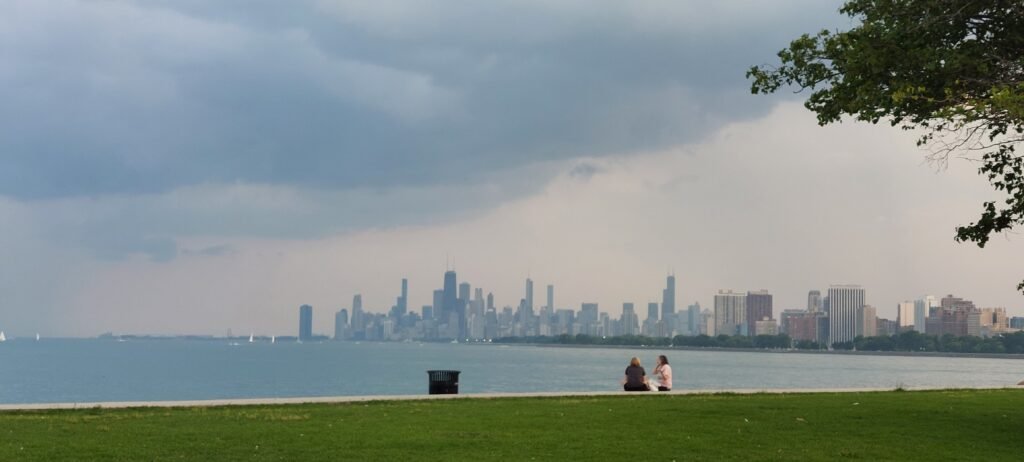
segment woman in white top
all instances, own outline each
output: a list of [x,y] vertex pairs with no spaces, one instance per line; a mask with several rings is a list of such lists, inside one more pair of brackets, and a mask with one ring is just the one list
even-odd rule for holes
[[654,370],[653,373],[658,382],[658,391],[670,391],[672,387],[672,371],[666,356],[664,355],[659,355],[657,359],[657,365]]

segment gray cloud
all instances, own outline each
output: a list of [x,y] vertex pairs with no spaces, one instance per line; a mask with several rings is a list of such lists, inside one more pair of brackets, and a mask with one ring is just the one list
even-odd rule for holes
[[618,2],[393,2],[83,2],[69,0],[56,2],[14,1],[0,5],[0,118],[0,194],[23,199],[166,192],[183,186],[238,182],[334,189],[452,184],[485,172],[551,159],[625,152],[694,140],[723,122],[764,114],[771,101],[746,96],[743,68],[769,55],[792,35],[827,23],[839,2],[796,1],[768,6],[746,2],[652,2],[634,5]]

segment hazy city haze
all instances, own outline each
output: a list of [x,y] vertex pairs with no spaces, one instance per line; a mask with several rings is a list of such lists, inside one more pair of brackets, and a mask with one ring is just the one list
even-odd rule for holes
[[603,311],[618,313],[623,302],[659,302],[666,272],[675,270],[678,306],[698,301],[707,306],[717,289],[771,290],[777,310],[805,307],[807,291],[842,283],[861,284],[881,317],[894,318],[898,301],[953,292],[984,307],[1005,306],[1011,315],[1024,315],[1024,299],[1012,289],[1024,272],[1019,235],[997,239],[983,250],[953,242],[954,226],[971,221],[992,192],[970,161],[958,160],[939,173],[913,145],[913,134],[853,123],[823,129],[794,99],[751,97],[742,73],[797,35],[837,21],[838,2],[521,2],[323,2],[3,2],[0,12],[0,196],[0,328],[11,334],[94,335],[105,331],[153,333],[293,333],[299,304],[314,306],[313,332],[331,332],[332,314],[361,292],[367,310],[382,313],[394,303],[403,277],[409,278],[410,310],[430,303],[449,256],[461,280],[494,292],[498,306],[518,304],[528,274],[540,289],[553,283],[558,308],[596,301]]

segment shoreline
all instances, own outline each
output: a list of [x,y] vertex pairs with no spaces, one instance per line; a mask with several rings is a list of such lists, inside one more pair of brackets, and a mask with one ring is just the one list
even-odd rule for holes
[[908,357],[972,358],[1024,360],[1024,354],[1004,353],[972,353],[938,352],[886,351],[819,350],[736,348],[673,346],[627,345],[556,344],[552,343],[474,343],[470,342],[464,345],[514,346],[550,348],[558,348],[627,349],[691,351],[761,353],[774,354],[803,354],[826,355],[875,356]]
[[1002,386],[960,387],[917,387],[895,388],[890,387],[791,389],[684,389],[667,392],[635,392],[613,391],[579,392],[478,393],[439,395],[420,394],[416,395],[373,395],[306,397],[218,399],[206,400],[97,402],[85,402],[0,404],[0,413],[7,412],[49,410],[70,410],[205,407],[276,405],[329,404],[363,403],[370,402],[443,400],[464,399],[544,398],[629,396],[673,396],[730,394],[741,395],[764,394],[818,394],[841,393],[873,393],[898,391],[913,392],[956,390],[1024,390],[1024,386]]

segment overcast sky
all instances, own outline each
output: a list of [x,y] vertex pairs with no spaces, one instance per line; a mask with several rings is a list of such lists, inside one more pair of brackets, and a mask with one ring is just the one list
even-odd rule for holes
[[907,132],[849,122],[823,129],[799,103],[804,95],[752,96],[743,72],[751,65],[771,62],[775,52],[800,33],[851,26],[831,0],[752,1],[470,0],[374,1],[73,1],[12,0],[0,2],[0,328],[10,335],[94,335],[104,332],[222,334],[227,331],[294,335],[299,304],[313,304],[317,332],[330,332],[333,314],[360,292],[371,312],[390,308],[402,277],[410,278],[410,307],[429,304],[450,256],[460,278],[494,293],[499,306],[517,304],[528,273],[539,289],[553,282],[559,309],[593,301],[617,317],[623,302],[658,301],[667,270],[676,271],[679,307],[697,301],[708,308],[717,289],[770,290],[777,310],[804,307],[807,291],[845,283],[861,283],[881,316],[895,318],[895,303],[929,294],[952,293],[1024,316],[1024,299],[1013,288],[1024,275],[1021,236],[998,237],[985,249],[953,242],[954,227],[975,220],[983,201],[997,198],[969,161],[954,161],[946,171],[927,164]]

